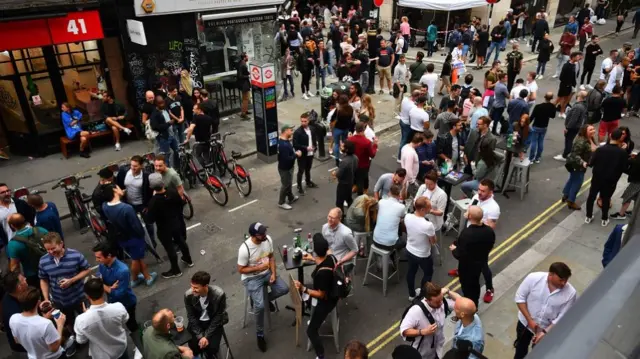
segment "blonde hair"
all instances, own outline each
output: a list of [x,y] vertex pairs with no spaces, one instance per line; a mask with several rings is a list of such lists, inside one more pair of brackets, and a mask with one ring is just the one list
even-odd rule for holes
[[372,98],[369,94],[365,94],[362,98],[362,108],[368,112],[369,121],[368,125],[372,128],[374,127],[375,112],[375,108],[372,104]]
[[371,229],[373,222],[377,219],[378,207],[378,202],[375,198],[365,195],[364,199],[358,204],[358,208],[362,208],[365,215],[365,231],[370,233]]
[[183,90],[188,96],[192,96],[193,90],[192,81],[189,74],[189,70],[184,69],[182,70],[181,71],[180,82],[180,86]]

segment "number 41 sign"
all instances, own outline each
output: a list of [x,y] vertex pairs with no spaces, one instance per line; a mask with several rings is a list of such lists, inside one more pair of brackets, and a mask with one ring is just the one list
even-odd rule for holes
[[57,17],[48,19],[50,33],[54,44],[58,44],[91,40],[98,39],[102,39],[104,36],[99,14],[98,11],[83,11],[70,13],[63,17]]

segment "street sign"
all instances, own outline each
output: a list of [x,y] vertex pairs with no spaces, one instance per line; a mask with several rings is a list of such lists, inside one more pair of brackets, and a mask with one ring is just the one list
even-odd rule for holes
[[377,7],[381,7],[383,4],[384,0],[374,0],[374,5]]
[[487,0],[485,1],[489,4],[495,4],[501,1],[499,0]]

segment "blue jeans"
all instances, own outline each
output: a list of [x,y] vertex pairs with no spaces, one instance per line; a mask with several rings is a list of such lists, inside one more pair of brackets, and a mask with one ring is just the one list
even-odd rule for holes
[[287,82],[288,82],[290,86],[290,90],[291,96],[294,96],[294,84],[293,80],[292,75],[285,75],[284,81],[283,82],[284,92],[284,96],[288,97],[289,96],[289,92],[287,89]]
[[477,191],[479,186],[479,181],[477,180],[471,180],[469,181],[463,182],[461,185],[461,189],[464,194],[469,198],[472,198],[474,195],[474,191]]
[[538,160],[541,158],[544,146],[544,139],[546,135],[547,128],[532,127],[529,135],[529,139],[531,144],[531,148],[529,156],[530,161]]
[[433,261],[432,256],[425,258],[421,258],[414,255],[407,251],[406,254],[408,262],[407,281],[408,288],[409,292],[409,296],[415,296],[415,279],[418,269],[421,268],[423,272],[423,277],[421,281],[420,288],[422,289],[426,283],[432,281],[433,271]]
[[186,136],[184,132],[185,130],[185,126],[184,122],[179,124],[174,124],[173,127],[174,134],[178,143],[182,143],[186,140]]
[[543,75],[545,71],[546,65],[547,62],[538,62],[537,68],[536,70],[536,74]]
[[325,81],[326,75],[326,68],[321,68],[318,66],[316,66],[316,90],[319,91],[319,87],[320,81],[320,79],[322,83],[322,87],[323,89],[326,85]]
[[494,62],[497,61],[500,51],[500,43],[495,42],[491,41],[490,46],[485,58],[485,65],[488,63],[492,53],[495,48],[495,53]]
[[[490,113],[490,116],[493,123],[493,128],[492,132],[496,135],[498,135],[497,128],[499,122],[500,124],[503,119],[503,115],[505,108],[506,107],[493,107],[493,108]],[[502,127],[501,130],[502,132]]]
[[411,124],[404,124],[400,119],[401,137],[400,146],[399,146],[397,159],[400,160],[402,147],[408,143],[409,143],[411,139],[410,138],[412,131],[410,125]]
[[563,195],[567,196],[567,200],[571,202],[575,202],[578,193],[582,185],[584,180],[585,172],[579,171],[574,171],[569,173],[569,177],[567,181],[563,190]]
[[255,315],[256,325],[256,330],[257,334],[262,335],[264,334],[264,312],[265,308],[264,287],[265,285],[270,286],[271,290],[267,299],[269,302],[287,294],[289,291],[287,284],[277,275],[274,284],[269,284],[269,280],[271,275],[270,269],[267,273],[245,279],[243,282],[253,302],[253,310]]
[[[165,162],[167,162],[167,166],[174,168],[179,168],[180,161],[178,151],[178,143],[175,137],[171,136],[167,138],[156,137],[158,147],[161,153],[165,154]],[[169,161],[171,157],[169,152],[173,152],[173,160]]]
[[431,57],[433,55],[434,51],[434,44],[435,40],[431,41],[427,40],[427,57]]
[[340,142],[345,142],[347,139],[348,134],[348,130],[345,130],[334,128],[332,134],[334,142],[333,152],[333,156],[335,157],[337,163],[339,164],[340,152]]

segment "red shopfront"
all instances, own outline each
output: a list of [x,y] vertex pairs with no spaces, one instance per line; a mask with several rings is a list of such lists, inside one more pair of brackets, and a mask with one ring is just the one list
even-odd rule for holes
[[60,106],[64,102],[81,111],[86,122],[99,120],[100,101],[96,94],[111,89],[103,42],[104,35],[99,13],[96,9],[50,15],[35,19],[0,22],[0,107],[0,145],[13,154],[45,155],[57,151],[59,137],[63,132],[60,116]]

